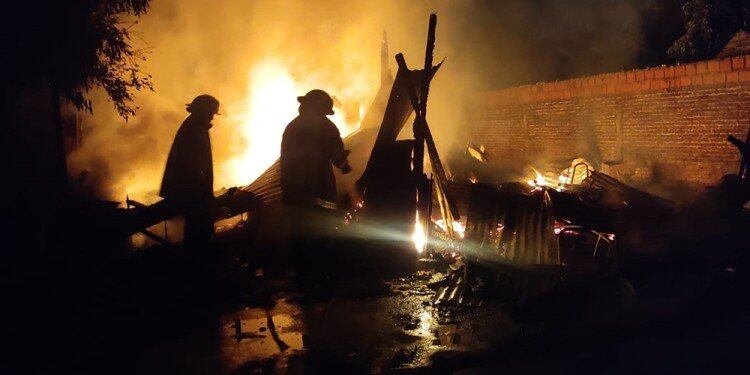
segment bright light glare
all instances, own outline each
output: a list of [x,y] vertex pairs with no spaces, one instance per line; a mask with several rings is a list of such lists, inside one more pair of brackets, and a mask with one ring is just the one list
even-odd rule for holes
[[424,250],[426,243],[426,237],[424,229],[422,224],[420,220],[419,213],[417,212],[416,216],[414,233],[411,238],[414,244],[416,251],[421,254]]

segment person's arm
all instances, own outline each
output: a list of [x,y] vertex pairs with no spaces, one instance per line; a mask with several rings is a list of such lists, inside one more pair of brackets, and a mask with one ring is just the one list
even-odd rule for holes
[[333,123],[329,121],[329,133],[327,137],[327,146],[332,163],[344,173],[349,173],[351,170],[347,157],[350,151],[344,149],[344,144],[339,131]]

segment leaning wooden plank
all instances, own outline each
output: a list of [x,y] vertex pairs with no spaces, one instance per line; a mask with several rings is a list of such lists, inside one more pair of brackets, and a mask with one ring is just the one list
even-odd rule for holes
[[[409,82],[413,82],[415,77],[421,75],[420,71],[413,71],[399,67],[391,91],[389,99],[377,137],[362,177],[357,181],[357,185],[361,192],[366,190],[367,181],[373,173],[373,170],[379,168],[380,158],[380,154],[383,149],[396,140],[413,110],[414,106],[409,100],[409,96],[407,90],[413,90],[415,86],[411,86]],[[436,66],[430,74],[434,75],[440,66]]]
[[139,234],[140,233],[164,246],[169,247],[173,246],[173,244],[167,240],[145,229],[139,231]]
[[[424,110],[421,110],[415,121],[415,137],[417,144],[421,144],[420,140],[427,143],[428,153],[430,160],[437,182],[436,191],[439,190],[438,197],[445,200],[446,208],[450,210],[452,218],[444,217],[444,220],[452,222],[460,217],[457,207],[454,200],[450,196],[446,189],[447,185],[447,177],[441,161],[433,138],[428,124],[424,116]],[[406,91],[413,108],[423,108],[425,104],[419,102],[416,93],[416,85],[412,82],[407,85]],[[415,171],[420,169],[421,163],[417,162],[421,160],[421,153],[419,148],[415,148]],[[400,69],[408,70],[402,54],[397,54],[396,59]],[[439,68],[442,64],[442,62],[435,67]],[[440,206],[442,213],[443,206]]]

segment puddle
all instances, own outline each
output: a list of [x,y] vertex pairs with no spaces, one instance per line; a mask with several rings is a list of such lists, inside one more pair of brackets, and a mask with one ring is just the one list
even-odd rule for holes
[[[273,309],[253,308],[229,314],[222,318],[223,328],[221,346],[222,358],[230,372],[251,368],[247,365],[262,364],[263,368],[270,366],[278,373],[298,365],[299,355],[325,352],[344,365],[370,369],[415,368],[432,365],[431,355],[446,350],[470,350],[484,347],[515,334],[510,318],[498,309],[485,306],[458,321],[454,319],[446,320],[445,313],[431,304],[432,294],[395,293],[391,296],[360,299],[335,299],[331,302],[300,306],[281,299]],[[408,284],[408,290],[424,289],[432,277]]]
[[264,363],[272,360],[276,362],[276,368],[284,367],[285,359],[299,352],[304,347],[303,336],[303,326],[298,308],[291,304],[282,302],[270,310],[256,308],[244,310],[225,315],[222,319],[221,352],[226,366],[232,371],[251,363]]

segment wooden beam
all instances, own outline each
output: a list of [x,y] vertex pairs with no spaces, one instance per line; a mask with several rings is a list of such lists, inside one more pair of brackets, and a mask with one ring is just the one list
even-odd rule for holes
[[143,234],[147,237],[167,247],[172,247],[173,245],[172,243],[165,239],[151,232],[146,229],[143,229],[138,232]]

